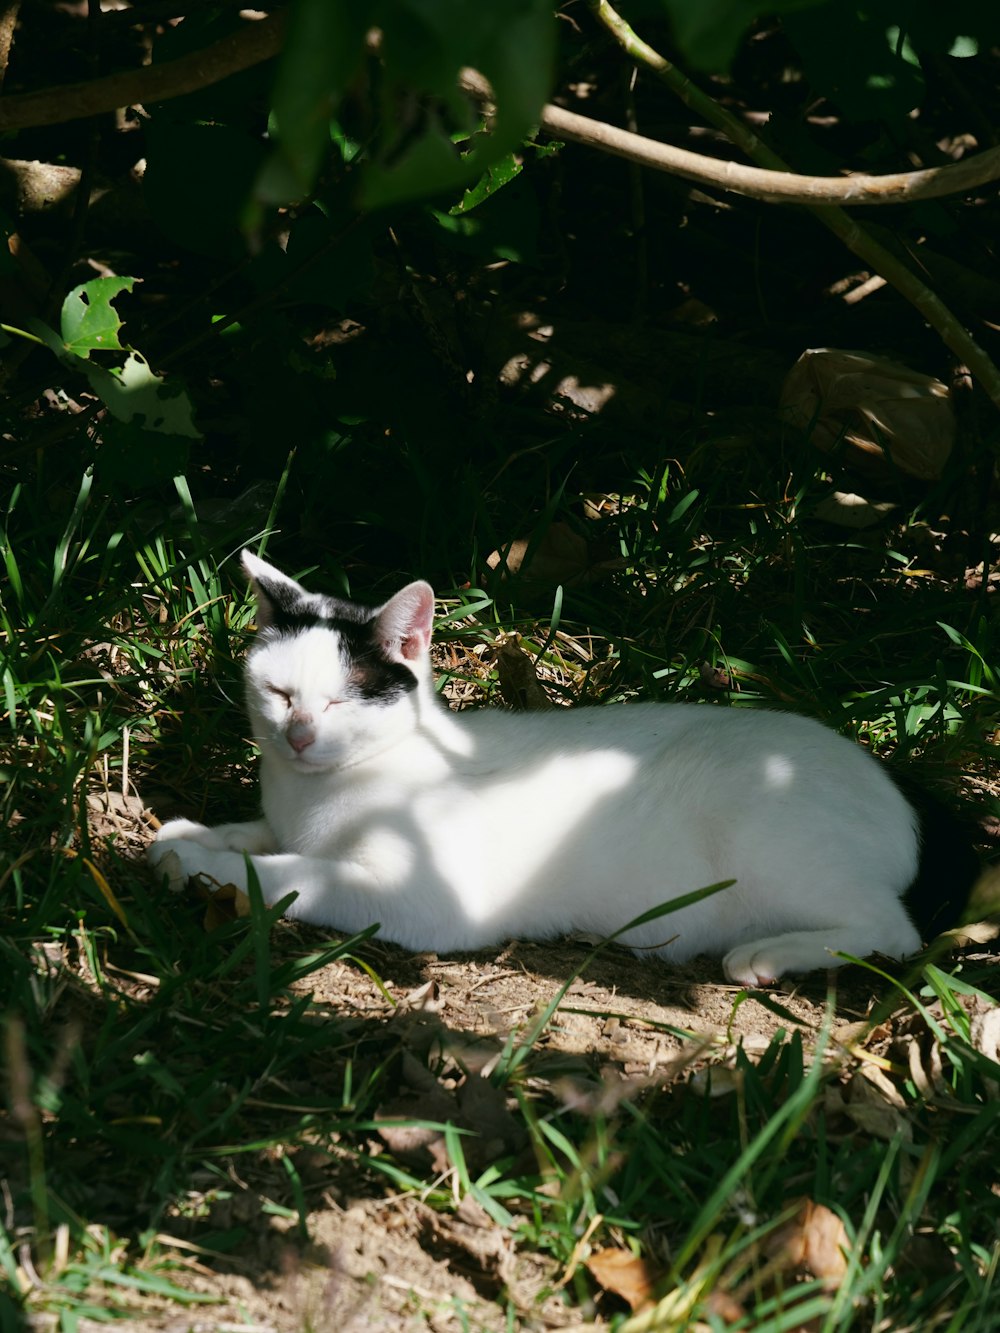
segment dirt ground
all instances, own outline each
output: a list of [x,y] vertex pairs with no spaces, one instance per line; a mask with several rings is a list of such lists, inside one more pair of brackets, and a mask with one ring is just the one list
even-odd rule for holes
[[[253,1240],[220,1262],[178,1246],[181,1271],[172,1278],[219,1303],[188,1309],[148,1306],[143,1318],[114,1322],[123,1333],[221,1333],[252,1328],[261,1333],[498,1330],[509,1328],[500,1298],[511,1295],[520,1308],[517,1329],[603,1328],[601,1320],[580,1326],[557,1294],[562,1273],[539,1256],[516,1251],[507,1233],[470,1197],[451,1216],[432,1208],[415,1193],[357,1171],[349,1159],[318,1151],[295,1158],[313,1205],[303,1236],[291,1220],[270,1215],[260,1206],[267,1184],[239,1161],[242,1189],[219,1222],[246,1226]],[[775,1032],[798,1026],[807,1051],[814,1049],[826,1016],[828,987],[837,1001],[826,1058],[860,1043],[875,1053],[898,1034],[893,1021],[871,1029],[865,1021],[890,988],[864,969],[850,967],[740,999],[740,988],[723,983],[717,959],[671,967],[610,946],[573,983],[531,1056],[530,1076],[563,1098],[613,1109],[617,1101],[684,1078],[702,1095],[725,1095],[732,1087],[731,1059],[736,1042],[752,1057],[764,1051]],[[332,963],[300,984],[313,994],[313,1010],[396,1036],[405,1053],[402,1086],[397,1102],[380,1108],[380,1116],[451,1120],[476,1127],[492,1154],[517,1146],[518,1125],[487,1078],[509,1038],[526,1036],[566,978],[581,968],[590,950],[589,941],[522,942],[470,955],[412,954],[375,940],[361,954],[385,989],[356,961]],[[448,1168],[443,1141],[431,1132],[386,1127],[383,1137],[397,1159]],[[308,953],[329,939],[325,932],[284,922],[275,932],[275,955]],[[992,928],[964,942],[967,962],[992,959]],[[893,1113],[871,1095],[854,1116]],[[54,1329],[53,1317],[35,1316],[32,1329]],[[428,1074],[428,1053],[437,1054],[440,1077]],[[80,1333],[95,1333],[100,1326],[81,1319]],[[539,1303],[543,1287],[557,1291]]]

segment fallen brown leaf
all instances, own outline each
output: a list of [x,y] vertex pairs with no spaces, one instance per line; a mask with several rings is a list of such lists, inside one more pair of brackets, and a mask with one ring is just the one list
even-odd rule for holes
[[847,1095],[843,1110],[855,1125],[875,1137],[890,1140],[899,1135],[907,1142],[912,1138],[912,1126],[904,1112],[905,1103],[897,1088],[877,1067],[866,1064],[853,1075],[847,1089]]
[[486,564],[502,578],[521,572],[536,581],[552,585],[559,584],[572,585],[587,581],[591,566],[588,543],[568,523],[557,521],[551,524],[537,540],[522,538],[513,540],[504,547],[491,553],[487,558]]
[[865,352],[826,348],[805,350],[788,375],[781,393],[781,413],[788,422],[808,432],[811,442],[817,449],[841,454],[845,460],[866,473],[882,478],[891,476],[895,468],[925,481],[939,478],[956,436],[956,422],[947,385],[897,362]]
[[531,655],[521,648],[516,635],[511,635],[500,641],[497,647],[497,667],[500,689],[507,706],[519,711],[538,711],[550,709],[554,706],[537,676]]
[[211,931],[233,920],[250,916],[251,906],[247,894],[232,884],[222,884],[213,888],[203,881],[197,878],[191,881],[197,895],[206,903],[203,921],[204,931]]
[[519,1149],[523,1142],[523,1130],[507,1109],[504,1092],[477,1074],[468,1073],[455,1091],[442,1086],[434,1075],[408,1052],[404,1052],[401,1064],[402,1086],[398,1094],[381,1105],[376,1112],[380,1136],[394,1154],[406,1160],[444,1174],[452,1167],[443,1131],[436,1128],[394,1124],[398,1120],[422,1120],[451,1124],[462,1131],[462,1151],[471,1173],[478,1174],[499,1157]]
[[849,1249],[849,1240],[842,1220],[830,1209],[809,1199],[802,1199],[793,1218],[767,1237],[766,1252],[779,1270],[805,1269],[814,1276],[822,1280],[829,1289],[835,1288],[847,1271],[846,1253]]
[[654,1287],[661,1274],[646,1260],[625,1250],[609,1247],[594,1252],[585,1262],[586,1267],[601,1287],[624,1299],[633,1312],[651,1301]]

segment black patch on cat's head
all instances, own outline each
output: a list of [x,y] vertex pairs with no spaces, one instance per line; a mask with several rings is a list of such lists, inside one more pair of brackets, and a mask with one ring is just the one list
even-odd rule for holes
[[417,687],[417,676],[403,664],[388,657],[379,638],[375,616],[377,609],[338,599],[308,595],[303,598],[288,598],[281,602],[271,598],[272,612],[270,622],[260,633],[262,641],[272,641],[276,638],[291,638],[311,628],[317,627],[329,630],[339,639],[348,662],[348,686],[365,701],[389,703]]
[[289,638],[315,627],[328,629],[338,637],[347,659],[349,687],[363,699],[388,703],[417,687],[417,675],[389,652],[388,639],[395,641],[400,631],[395,619],[390,616],[388,630],[382,615],[399,600],[398,596],[384,607],[374,607],[335,597],[309,593],[300,584],[246,550],[243,554],[243,564],[254,585],[258,604],[258,638],[263,644],[278,638]]

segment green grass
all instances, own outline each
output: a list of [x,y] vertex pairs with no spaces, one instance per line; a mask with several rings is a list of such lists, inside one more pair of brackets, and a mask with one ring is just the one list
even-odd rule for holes
[[[203,531],[191,493],[182,485],[178,517],[158,526],[118,511],[84,482],[58,526],[37,490],[14,491],[0,537],[8,577],[0,593],[3,695],[0,1004],[5,1034],[0,1265],[8,1314],[50,1312],[67,1331],[78,1318],[203,1302],[186,1281],[188,1258],[238,1255],[255,1226],[228,1205],[247,1179],[264,1214],[286,1219],[303,1245],[317,1188],[305,1169],[308,1153],[323,1152],[331,1173],[349,1172],[357,1193],[414,1193],[446,1215],[471,1198],[521,1251],[544,1259],[549,1289],[587,1318],[600,1291],[584,1262],[590,1251],[613,1246],[647,1258],[656,1276],[654,1313],[633,1315],[607,1295],[599,1308],[629,1331],[722,1326],[721,1297],[730,1299],[726,1328],[757,1330],[880,1328],[993,1330],[1000,1305],[999,1070],[969,1017],[994,1005],[996,968],[928,966],[902,983],[875,978],[900,1043],[876,1064],[893,1089],[877,1132],[847,1109],[868,1054],[835,1049],[826,1033],[780,1032],[762,1055],[690,1049],[718,1077],[693,1080],[684,1067],[662,1085],[568,1101],[541,1047],[556,1004],[522,1029],[490,1073],[490,1086],[513,1117],[522,1142],[484,1165],[469,1130],[441,1120],[449,1177],[372,1147],[377,1111],[400,1087],[401,1039],[391,1026],[317,1010],[302,983],[331,960],[355,957],[378,983],[377,961],[361,938],[308,947],[264,908],[206,933],[199,903],[165,897],[137,859],[138,843],[112,835],[87,805],[90,792],[162,794],[212,819],[252,809],[251,756],[241,714],[238,660],[252,610],[221,560],[237,543]],[[710,480],[702,488],[664,469],[636,477],[631,502],[596,524],[581,524],[568,497],[551,506],[535,535],[560,516],[617,554],[607,581],[542,593],[518,581],[452,594],[440,632],[461,647],[516,626],[557,688],[573,698],[711,697],[703,666],[728,672],[734,705],[783,704],[815,713],[885,752],[919,753],[941,772],[989,762],[983,738],[996,722],[994,625],[978,606],[959,605],[942,580],[906,579],[916,557],[875,545],[836,546],[809,524],[810,482],[789,502],[776,490],[747,509]],[[798,1270],[775,1240],[803,1197],[826,1206],[843,1222],[848,1267],[836,1285]],[[432,1080],[473,1078],[449,1056],[414,1051]],[[495,1327],[516,1327],[524,1312],[500,1289]],[[896,533],[903,547],[922,521],[914,514]],[[437,553],[460,535],[445,524]]]

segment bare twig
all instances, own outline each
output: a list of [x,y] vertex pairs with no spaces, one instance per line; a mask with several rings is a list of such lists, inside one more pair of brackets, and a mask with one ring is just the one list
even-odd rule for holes
[[[1000,372],[989,356],[946,305],[907,265],[898,259],[840,207],[817,206],[816,198],[806,201],[815,217],[841,240],[844,245],[863,260],[868,268],[886,278],[922,315],[980,383],[996,406],[1000,409]],[[593,11],[632,59],[646,65],[713,124],[719,127],[754,160],[764,163],[773,175],[787,171],[787,164],[739,120],[702,93],[661,56],[640,40],[606,0],[590,0]],[[961,163],[940,169],[941,173],[953,172],[967,164]],[[976,161],[991,158],[998,150],[993,150]],[[904,197],[930,197],[911,194]],[[932,173],[914,173],[925,177]]]
[[[797,175],[744,124],[702,94],[694,98],[689,80],[681,79],[687,88],[683,99],[753,158],[767,162],[767,168],[720,160],[657,141],[547,103],[538,121],[543,129],[556,136],[597,148],[645,166],[766,202],[811,205],[865,205],[899,203],[960,193],[1000,178],[1000,147],[938,168],[881,175],[854,174],[846,177]],[[489,86],[480,74],[466,68],[459,79],[464,88],[482,101],[493,97]],[[666,62],[650,66],[660,75],[665,67],[675,73]],[[626,48],[633,57],[646,46]]]
[[545,106],[541,119],[542,127],[554,135],[601,148],[617,156],[697,182],[771,203],[818,205],[833,203],[845,206],[891,204],[941,197],[964,192],[1000,178],[1000,148],[936,168],[883,175],[854,174],[844,177],[797,175],[789,169],[771,170],[721,160],[655,141],[552,105]]
[[260,21],[251,22],[202,50],[177,59],[122,72],[88,81],[54,87],[35,92],[0,98],[0,133],[23,128],[57,124],[114,110],[119,107],[166,100],[196,91],[271,58],[280,51],[285,29],[285,15],[280,13]]

